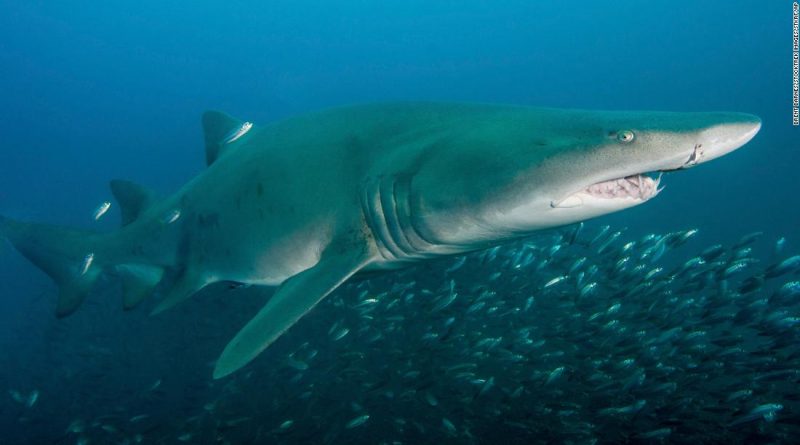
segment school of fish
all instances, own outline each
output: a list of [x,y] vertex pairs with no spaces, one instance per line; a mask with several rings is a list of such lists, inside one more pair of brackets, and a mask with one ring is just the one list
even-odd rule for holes
[[[500,247],[379,276],[357,278],[336,291],[245,371],[215,382],[207,377],[208,363],[179,364],[185,357],[170,361],[165,351],[150,363],[126,359],[143,353],[130,350],[148,338],[127,343],[91,330],[80,333],[93,341],[59,346],[63,358],[49,356],[51,379],[69,382],[77,401],[41,387],[13,388],[0,413],[11,414],[20,429],[39,426],[42,443],[87,444],[187,443],[230,444],[358,443],[387,444],[490,443],[501,437],[504,444],[559,443],[790,443],[800,432],[800,255],[788,253],[786,238],[771,239],[760,233],[746,235],[732,245],[703,245],[697,229],[629,237],[628,230],[584,223]],[[221,303],[213,300],[202,321],[173,327],[192,330],[202,345],[206,337],[227,337],[216,330],[235,329]],[[235,305],[253,289],[232,286],[223,292],[226,305]],[[75,417],[69,424],[44,427],[50,418],[61,418],[66,409]],[[164,376],[150,366],[165,360],[175,373]],[[210,361],[217,346],[212,343],[196,353]],[[187,308],[175,317],[197,317],[203,309]],[[59,360],[75,361],[78,356],[87,366],[60,366]],[[139,375],[120,386],[120,375]],[[60,333],[57,329],[50,341],[58,343]]]

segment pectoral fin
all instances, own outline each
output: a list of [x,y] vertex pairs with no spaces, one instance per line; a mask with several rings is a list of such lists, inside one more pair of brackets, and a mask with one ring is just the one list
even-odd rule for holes
[[321,300],[365,265],[366,259],[362,252],[350,254],[335,253],[326,251],[321,260],[314,266],[290,278],[283,283],[264,307],[228,344],[218,360],[213,374],[214,378],[220,378],[228,375],[247,364],[316,305]]

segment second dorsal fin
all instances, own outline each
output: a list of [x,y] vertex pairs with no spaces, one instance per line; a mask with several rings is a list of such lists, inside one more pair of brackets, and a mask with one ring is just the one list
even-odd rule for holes
[[120,205],[122,224],[124,226],[129,224],[134,221],[157,201],[155,192],[145,187],[139,185],[130,181],[115,179],[110,182],[110,186],[112,193]]
[[207,165],[210,165],[218,159],[224,152],[229,147],[234,143],[241,140],[252,128],[252,123],[239,120],[219,111],[206,111],[202,117],[202,123],[205,141]]

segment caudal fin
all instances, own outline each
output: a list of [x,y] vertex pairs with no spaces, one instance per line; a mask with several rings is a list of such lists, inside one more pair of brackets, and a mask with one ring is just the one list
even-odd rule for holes
[[4,235],[18,251],[51,277],[59,287],[59,294],[56,313],[57,317],[63,317],[72,313],[79,307],[102,272],[102,258],[97,258],[94,249],[101,235],[95,233],[50,225],[20,222],[0,216],[0,235]]

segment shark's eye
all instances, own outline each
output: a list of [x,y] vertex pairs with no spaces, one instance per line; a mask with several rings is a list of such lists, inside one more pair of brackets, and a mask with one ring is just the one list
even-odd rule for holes
[[629,130],[624,130],[626,131],[621,131],[617,133],[617,138],[620,142],[627,143],[631,142],[634,140],[635,136],[633,132]]

